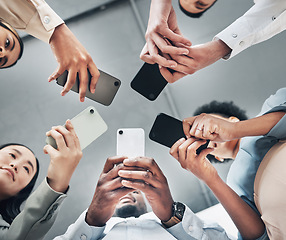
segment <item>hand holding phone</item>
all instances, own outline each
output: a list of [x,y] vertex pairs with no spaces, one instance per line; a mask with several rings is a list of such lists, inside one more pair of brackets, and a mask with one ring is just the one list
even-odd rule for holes
[[[167,147],[171,148],[175,142],[182,138],[186,138],[185,134],[184,134],[182,121],[163,113],[161,113],[157,115],[157,116],[150,131],[149,136],[150,139]],[[199,148],[197,150],[197,154],[199,154],[203,149],[207,148],[209,141],[207,141],[207,143],[203,145]]]
[[[100,75],[100,76],[96,85],[95,92],[91,93],[89,87],[86,92],[86,97],[104,105],[107,106],[111,104],[122,82],[118,79],[100,70],[99,69]],[[63,86],[66,84],[68,73],[66,70],[61,76],[56,79],[58,85]],[[77,93],[79,93],[79,86],[80,82],[78,77],[78,75],[75,83],[71,89],[73,91]],[[89,82],[88,86],[90,85],[91,77],[89,70],[88,73]]]
[[[86,147],[105,132],[107,130],[107,126],[106,124],[94,107],[90,106],[73,118],[72,117],[71,122],[78,137],[80,144],[82,150]],[[56,149],[57,149],[56,141],[50,136],[49,135],[46,139],[46,144],[48,144],[52,146]]]

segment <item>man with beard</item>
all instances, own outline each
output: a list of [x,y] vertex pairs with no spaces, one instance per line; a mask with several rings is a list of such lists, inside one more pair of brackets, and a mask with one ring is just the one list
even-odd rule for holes
[[[139,157],[131,159],[121,156],[116,157],[108,158],[98,182],[93,199],[87,211],[83,212],[76,222],[70,226],[65,234],[54,239],[57,240],[70,240],[125,239],[134,239],[138,240],[149,239],[187,239],[229,239],[224,230],[217,223],[206,223],[199,219],[185,204],[178,202],[174,202],[166,178],[153,158]],[[147,213],[147,207],[142,192],[143,192],[153,211]]]

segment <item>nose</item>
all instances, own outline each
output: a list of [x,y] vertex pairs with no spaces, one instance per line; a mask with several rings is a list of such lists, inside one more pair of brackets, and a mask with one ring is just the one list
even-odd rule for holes
[[12,167],[15,171],[16,173],[17,171],[17,166],[15,164],[11,163],[10,162],[10,167]]
[[0,57],[4,57],[5,55],[6,50],[5,52],[5,48],[2,47],[4,46],[0,46]]

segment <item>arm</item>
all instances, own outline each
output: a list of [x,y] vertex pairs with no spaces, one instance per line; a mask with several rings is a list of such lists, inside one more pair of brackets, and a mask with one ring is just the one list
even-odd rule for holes
[[242,16],[229,26],[218,34],[216,35],[215,39],[220,39],[232,49],[230,57],[232,57],[251,46],[263,41],[267,40],[285,30],[286,26],[286,2],[283,0],[260,0]]
[[265,230],[264,225],[259,215],[246,203],[229,187],[225,184],[219,176],[216,170],[206,158],[207,154],[211,153],[213,149],[205,149],[197,156],[196,151],[204,142],[204,141],[193,138],[186,139],[181,139],[174,144],[170,150],[170,154],[176,159],[177,159],[183,168],[193,173],[198,178],[204,182],[212,191],[224,207],[234,222],[238,229],[244,239],[255,239],[263,235]]
[[188,138],[192,136],[202,139],[208,139],[212,141],[220,142],[229,141],[235,139],[239,139],[243,137],[251,136],[255,136],[266,135],[280,120],[285,114],[285,112],[280,111],[278,112],[272,112],[252,119],[241,121],[233,117],[226,119],[209,114],[201,114],[198,116],[187,118],[183,120],[183,126],[184,132]]
[[121,179],[118,175],[118,171],[125,168],[122,163],[126,157],[120,157],[116,156],[107,159],[103,171],[100,176],[98,181],[94,195],[90,205],[87,211],[82,214],[76,222],[69,227],[65,234],[54,239],[58,240],[63,239],[79,239],[80,235],[85,235],[87,238],[87,240],[92,239],[101,239],[103,236],[103,231],[104,231],[106,222],[111,218],[114,213],[115,208],[120,198],[134,190],[132,189],[123,187],[121,183]]
[[10,240],[27,240],[42,239],[52,226],[55,221],[58,212],[58,208],[66,196],[65,193],[67,192],[70,179],[82,155],[79,141],[75,133],[72,125],[70,121],[66,121],[66,128],[59,126],[55,127],[46,134],[52,136],[56,141],[58,149],[55,149],[49,145],[44,146],[44,152],[50,154],[50,163],[46,179],[28,199],[22,212],[15,218],[10,227],[6,229],[5,235],[5,239]]
[[[161,52],[165,53],[180,54],[188,54],[188,49],[184,45],[190,46],[191,42],[187,39],[183,37],[178,27],[176,16],[175,12],[172,6],[172,0],[152,0],[150,8],[150,12],[147,30],[145,35],[146,43],[140,55],[141,59],[146,62],[152,64],[156,62],[160,65],[167,67],[175,66],[178,64],[174,61],[166,58],[159,54]],[[166,38],[177,44],[182,46],[173,46],[168,44],[165,40]]]
[[[84,99],[88,85],[92,94],[95,90],[95,86],[100,74],[90,55],[65,24],[61,18],[54,12],[44,0],[2,0],[0,8],[0,16],[17,29],[23,30],[37,38],[50,44],[50,46],[59,64],[58,68],[54,72],[49,78],[49,82],[60,76],[65,70],[69,71],[67,82],[61,94],[64,95],[71,89],[75,82],[77,74],[79,75],[80,85],[80,89],[79,93],[80,97],[80,101],[84,101]],[[89,70],[92,77],[90,84],[89,83],[87,70]]]

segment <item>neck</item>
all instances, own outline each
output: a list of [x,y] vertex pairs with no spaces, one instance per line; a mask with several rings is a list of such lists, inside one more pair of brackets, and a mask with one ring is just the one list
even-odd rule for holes
[[240,144],[241,139],[238,139],[235,144],[233,149],[232,156],[233,154],[232,158],[235,159],[239,150]]

